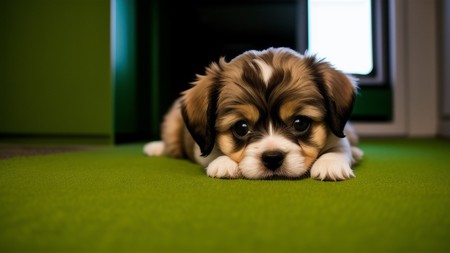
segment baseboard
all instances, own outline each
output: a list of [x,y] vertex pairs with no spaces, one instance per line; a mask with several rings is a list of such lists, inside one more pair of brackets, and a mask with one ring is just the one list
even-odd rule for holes
[[62,134],[8,134],[0,133],[0,143],[19,144],[57,144],[80,145],[113,145],[113,140],[111,136],[103,135],[84,135]]

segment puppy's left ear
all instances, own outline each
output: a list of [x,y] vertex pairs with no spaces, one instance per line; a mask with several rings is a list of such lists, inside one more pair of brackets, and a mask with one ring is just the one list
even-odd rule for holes
[[[213,63],[206,69],[206,75],[197,75],[197,81],[193,82],[193,87],[183,93],[183,100],[181,108],[183,118],[186,126],[194,140],[199,146],[201,150],[202,156],[208,156],[214,147],[216,134],[215,127],[218,97],[220,90],[220,74],[221,72],[220,65]],[[222,58],[220,64],[225,60]]]
[[323,84],[322,83],[324,91],[321,91],[325,98],[327,113],[326,120],[331,130],[337,137],[344,138],[344,128],[351,114],[357,90],[357,84],[355,80],[340,71],[336,70],[327,63],[321,62],[318,67]]

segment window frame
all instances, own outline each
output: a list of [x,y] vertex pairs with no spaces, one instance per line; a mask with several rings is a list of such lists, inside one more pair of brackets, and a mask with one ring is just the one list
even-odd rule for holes
[[438,115],[438,75],[437,66],[438,52],[436,48],[437,40],[436,27],[438,26],[435,16],[437,9],[437,0],[423,1],[393,0],[388,0],[388,16],[389,22],[388,29],[389,37],[388,44],[390,52],[389,57],[389,79],[393,97],[392,120],[388,122],[360,122],[353,124],[356,130],[361,136],[372,137],[384,136],[399,137],[435,137],[437,133]]
[[[388,10],[387,0],[376,0],[378,1],[371,0],[372,12],[372,27],[373,61],[373,69],[371,73],[364,75],[348,73],[357,78],[360,86],[375,87],[386,87],[390,85],[389,79],[388,40],[389,42],[387,20]],[[308,49],[308,0],[297,0],[297,33],[296,37],[297,49],[300,52],[306,52]]]

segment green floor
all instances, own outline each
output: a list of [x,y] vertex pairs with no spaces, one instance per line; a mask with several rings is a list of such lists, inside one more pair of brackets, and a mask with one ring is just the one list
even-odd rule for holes
[[439,140],[365,140],[361,145],[367,156],[356,170],[357,178],[342,182],[322,182],[310,179],[291,181],[276,180],[270,181],[226,180],[212,179],[205,176],[201,167],[185,161],[162,158],[149,158],[142,155],[140,146],[132,145],[88,151],[0,160],[0,252],[78,252],[82,251],[143,252],[316,252],[331,251],[348,252],[450,252],[450,142]]

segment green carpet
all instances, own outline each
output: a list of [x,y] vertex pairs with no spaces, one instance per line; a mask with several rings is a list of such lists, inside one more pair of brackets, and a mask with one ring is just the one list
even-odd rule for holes
[[98,150],[0,160],[0,252],[96,252],[100,251],[127,252],[319,252],[327,251],[348,252],[450,252],[450,142],[441,140],[364,140],[361,146],[367,156],[356,169],[357,178],[342,182],[322,182],[310,179],[291,181],[282,180],[262,181],[212,179],[205,176],[201,167],[186,161],[163,158],[150,158],[142,155],[140,145],[133,145],[105,148]]

